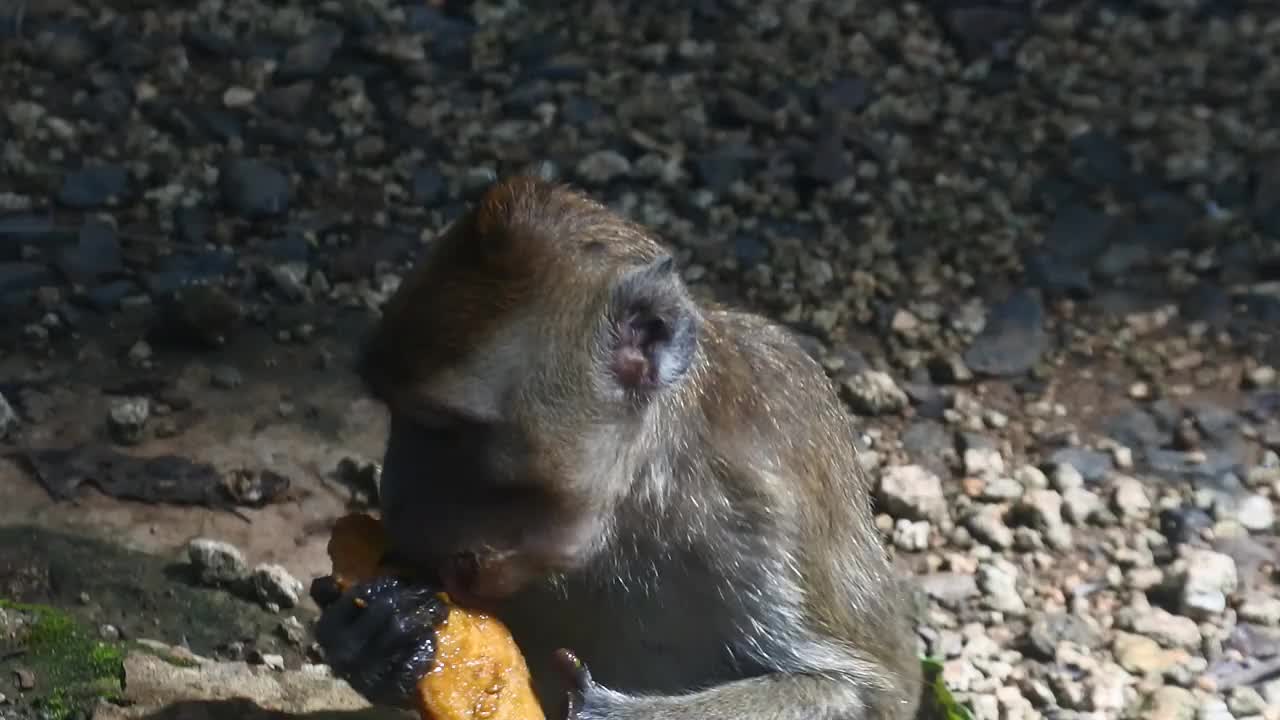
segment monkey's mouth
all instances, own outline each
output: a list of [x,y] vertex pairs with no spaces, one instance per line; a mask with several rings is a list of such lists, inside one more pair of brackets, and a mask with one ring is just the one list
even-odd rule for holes
[[438,573],[442,587],[454,602],[462,606],[485,609],[522,588],[530,578],[513,552],[480,551],[466,551],[454,554],[441,563]]

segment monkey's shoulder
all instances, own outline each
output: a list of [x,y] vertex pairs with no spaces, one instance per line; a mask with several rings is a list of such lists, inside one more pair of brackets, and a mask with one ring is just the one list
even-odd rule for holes
[[710,327],[707,339],[713,350],[759,365],[773,367],[781,371],[811,373],[821,373],[820,365],[803,343],[802,336],[796,331],[758,314],[730,308],[714,308],[706,312],[707,323]]

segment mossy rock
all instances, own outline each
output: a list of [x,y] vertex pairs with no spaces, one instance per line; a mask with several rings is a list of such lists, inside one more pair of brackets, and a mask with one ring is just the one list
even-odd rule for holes
[[9,659],[0,665],[6,672],[13,673],[20,669],[32,674],[36,684],[26,695],[25,700],[51,720],[64,720],[86,714],[99,699],[115,699],[122,692],[124,647],[120,644],[99,640],[93,630],[76,621],[71,615],[48,606],[24,604],[0,598],[0,610],[11,617],[6,624],[18,628],[13,638],[2,641]]
[[[11,641],[0,617],[0,687],[12,702],[5,707],[4,717],[44,717],[61,720],[84,716],[85,700],[113,697],[120,689],[124,652],[146,648],[134,642],[116,643],[103,641],[99,627],[110,623],[127,639],[149,639],[186,647],[200,656],[215,657],[232,642],[264,652],[277,653],[294,663],[303,660],[302,650],[283,639],[278,632],[283,617],[225,591],[200,587],[189,580],[184,563],[129,550],[102,540],[32,527],[0,527],[0,600],[12,626],[16,618],[28,625]],[[37,684],[31,692],[18,693],[12,681],[18,668],[32,671]],[[290,612],[305,624],[314,616],[312,611],[298,607]]]
[[[282,654],[288,660],[301,660],[301,650],[275,636],[283,617],[230,592],[198,586],[190,576],[184,557],[176,560],[130,550],[102,540],[32,527],[0,527],[0,596],[14,601],[55,606],[93,628],[107,623],[119,628],[125,638],[148,638],[185,646],[198,655],[215,656],[232,640],[266,652]],[[314,618],[314,611],[300,606],[289,611],[305,624]]]

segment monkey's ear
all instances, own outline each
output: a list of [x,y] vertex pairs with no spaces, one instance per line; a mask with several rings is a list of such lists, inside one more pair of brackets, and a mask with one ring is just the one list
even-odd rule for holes
[[678,274],[673,257],[665,253],[647,264],[624,274],[613,286],[609,310],[608,369],[621,388],[629,392],[650,393],[673,385],[684,377],[692,365],[698,346],[701,317]]

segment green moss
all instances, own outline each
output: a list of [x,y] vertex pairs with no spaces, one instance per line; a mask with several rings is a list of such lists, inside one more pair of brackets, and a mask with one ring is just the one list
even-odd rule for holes
[[939,660],[927,657],[921,657],[922,667],[924,672],[925,686],[922,711],[917,716],[921,718],[935,718],[939,720],[972,720],[972,712],[969,707],[956,701],[942,678],[943,665]]
[[0,608],[30,615],[32,622],[22,637],[20,647],[24,652],[13,663],[31,671],[37,679],[36,688],[28,697],[53,720],[64,720],[89,710],[100,699],[117,699],[122,689],[124,648],[120,645],[99,640],[94,632],[77,622],[71,615],[51,607],[16,603],[0,599]]

